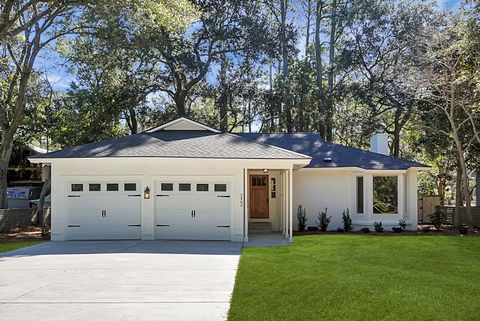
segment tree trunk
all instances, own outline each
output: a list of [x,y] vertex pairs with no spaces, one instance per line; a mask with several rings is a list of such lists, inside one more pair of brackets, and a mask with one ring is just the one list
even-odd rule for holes
[[292,105],[290,99],[290,90],[287,84],[289,75],[288,68],[288,49],[286,33],[286,21],[288,2],[287,0],[280,0],[281,6],[281,32],[280,39],[281,37],[282,55],[282,71],[283,81],[282,86],[284,110],[284,124],[286,129],[289,133],[293,131],[292,120],[292,116],[291,109]]
[[323,5],[323,1],[317,0],[316,9],[316,18],[315,41],[315,50],[316,70],[317,74],[316,75],[317,95],[318,113],[319,131],[321,139],[325,139],[325,106],[323,102],[324,95],[323,92],[323,84],[322,82],[323,78],[322,53],[322,48],[321,44],[320,33]]
[[477,168],[476,171],[476,188],[475,186],[476,192],[476,206],[479,207],[480,207],[480,168]]
[[465,218],[461,214],[461,209],[463,205],[462,184],[462,171],[459,164],[457,164],[456,177],[455,203],[454,216],[454,223],[455,227],[459,227],[462,223],[463,222],[465,222]]
[[228,100],[227,75],[228,62],[225,53],[221,57],[221,63],[219,77],[219,83],[220,95],[217,100],[217,106],[219,111],[219,115],[220,129],[223,132],[227,132],[228,122],[228,115],[227,108]]
[[400,149],[400,134],[401,130],[400,123],[400,112],[398,107],[395,112],[394,119],[394,128],[392,133],[393,141],[392,140],[391,156],[398,157],[399,157]]
[[186,106],[186,95],[181,92],[174,96],[174,101],[176,105],[177,109],[177,112],[180,117],[187,117]]
[[336,26],[337,21],[336,17],[337,13],[337,0],[332,0],[331,7],[331,23],[330,32],[329,55],[328,85],[328,96],[326,110],[326,141],[333,141],[333,125],[334,103],[334,84],[335,68],[334,64],[335,58],[335,52]]
[[304,60],[306,66],[308,62],[308,53],[310,37],[310,33],[311,15],[312,1],[310,0],[308,2],[306,24],[307,29],[306,30],[305,49],[305,56]]
[[3,209],[7,208],[7,189],[8,185],[7,180],[8,169],[10,158],[12,153],[13,145],[13,133],[9,130],[4,130],[1,137],[0,154],[0,208]]
[[46,165],[46,169],[45,171],[46,175],[42,188],[40,195],[38,207],[36,213],[35,212],[36,218],[36,224],[42,227],[46,226],[45,225],[45,217],[44,212],[45,214],[44,208],[45,198],[51,191],[51,167],[50,165]]
[[138,132],[138,120],[137,120],[135,108],[133,106],[129,106],[127,109],[126,113],[127,115],[127,124],[130,130],[131,135],[139,133]]
[[465,159],[457,128],[452,123],[452,132],[456,147],[458,155],[459,168],[461,168],[462,176],[462,180],[463,186],[461,190],[463,195],[463,201],[465,201],[466,213],[466,224],[469,225],[473,223],[472,211],[471,206],[471,197],[469,191],[468,177],[468,173]]

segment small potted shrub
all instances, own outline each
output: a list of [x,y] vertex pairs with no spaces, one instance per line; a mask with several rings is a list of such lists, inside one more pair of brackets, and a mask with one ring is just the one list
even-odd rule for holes
[[394,226],[393,228],[392,226],[392,231],[395,233],[401,233],[405,230],[400,226]]
[[348,232],[353,230],[353,226],[351,218],[349,213],[349,209],[347,208],[348,209],[344,210],[342,215],[343,229],[346,232]]
[[367,227],[365,227],[361,229],[359,230],[365,233],[370,233],[370,229]]
[[467,234],[468,234],[468,226],[465,224],[461,224],[460,228],[459,229],[460,234],[464,235]]
[[437,231],[440,231],[442,226],[442,224],[446,223],[446,215],[443,211],[442,212],[438,206],[436,210],[432,215],[429,216],[432,223],[435,227]]
[[328,216],[327,218],[327,213],[328,209],[326,207],[325,210],[318,213],[318,220],[317,224],[319,228],[322,232],[324,232],[326,231],[331,220],[331,216]]
[[299,205],[297,209],[298,231],[303,232],[305,229],[307,221],[306,210],[301,206],[303,205]]
[[379,233],[383,233],[384,231],[384,226],[383,228],[382,222],[374,222],[374,230]]
[[400,221],[399,219],[399,225],[402,229],[404,231],[406,230],[407,224],[406,220],[405,219],[401,219]]

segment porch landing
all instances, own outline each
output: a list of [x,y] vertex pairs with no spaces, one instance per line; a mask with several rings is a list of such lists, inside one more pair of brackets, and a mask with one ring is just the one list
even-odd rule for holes
[[267,233],[261,234],[257,233],[259,234],[251,234],[249,237],[249,241],[243,244],[245,245],[242,246],[248,247],[252,247],[273,246],[281,246],[290,245],[290,242],[285,237],[282,233]]

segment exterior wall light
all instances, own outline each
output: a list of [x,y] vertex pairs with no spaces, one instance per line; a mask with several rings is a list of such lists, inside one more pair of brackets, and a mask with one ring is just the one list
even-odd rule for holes
[[266,173],[264,174],[268,173],[268,169],[263,169],[263,173]]
[[144,191],[144,199],[150,199],[150,190],[148,186],[147,186]]

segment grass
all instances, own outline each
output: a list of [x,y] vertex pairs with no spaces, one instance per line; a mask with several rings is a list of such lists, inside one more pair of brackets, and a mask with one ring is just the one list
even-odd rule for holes
[[359,235],[296,236],[293,246],[283,247],[243,248],[229,315],[229,321],[308,320],[416,320],[440,320],[445,321],[480,320],[480,237],[444,236],[381,236]]
[[38,244],[44,242],[42,241],[21,241],[4,239],[0,239],[0,253],[8,252],[14,250]]

